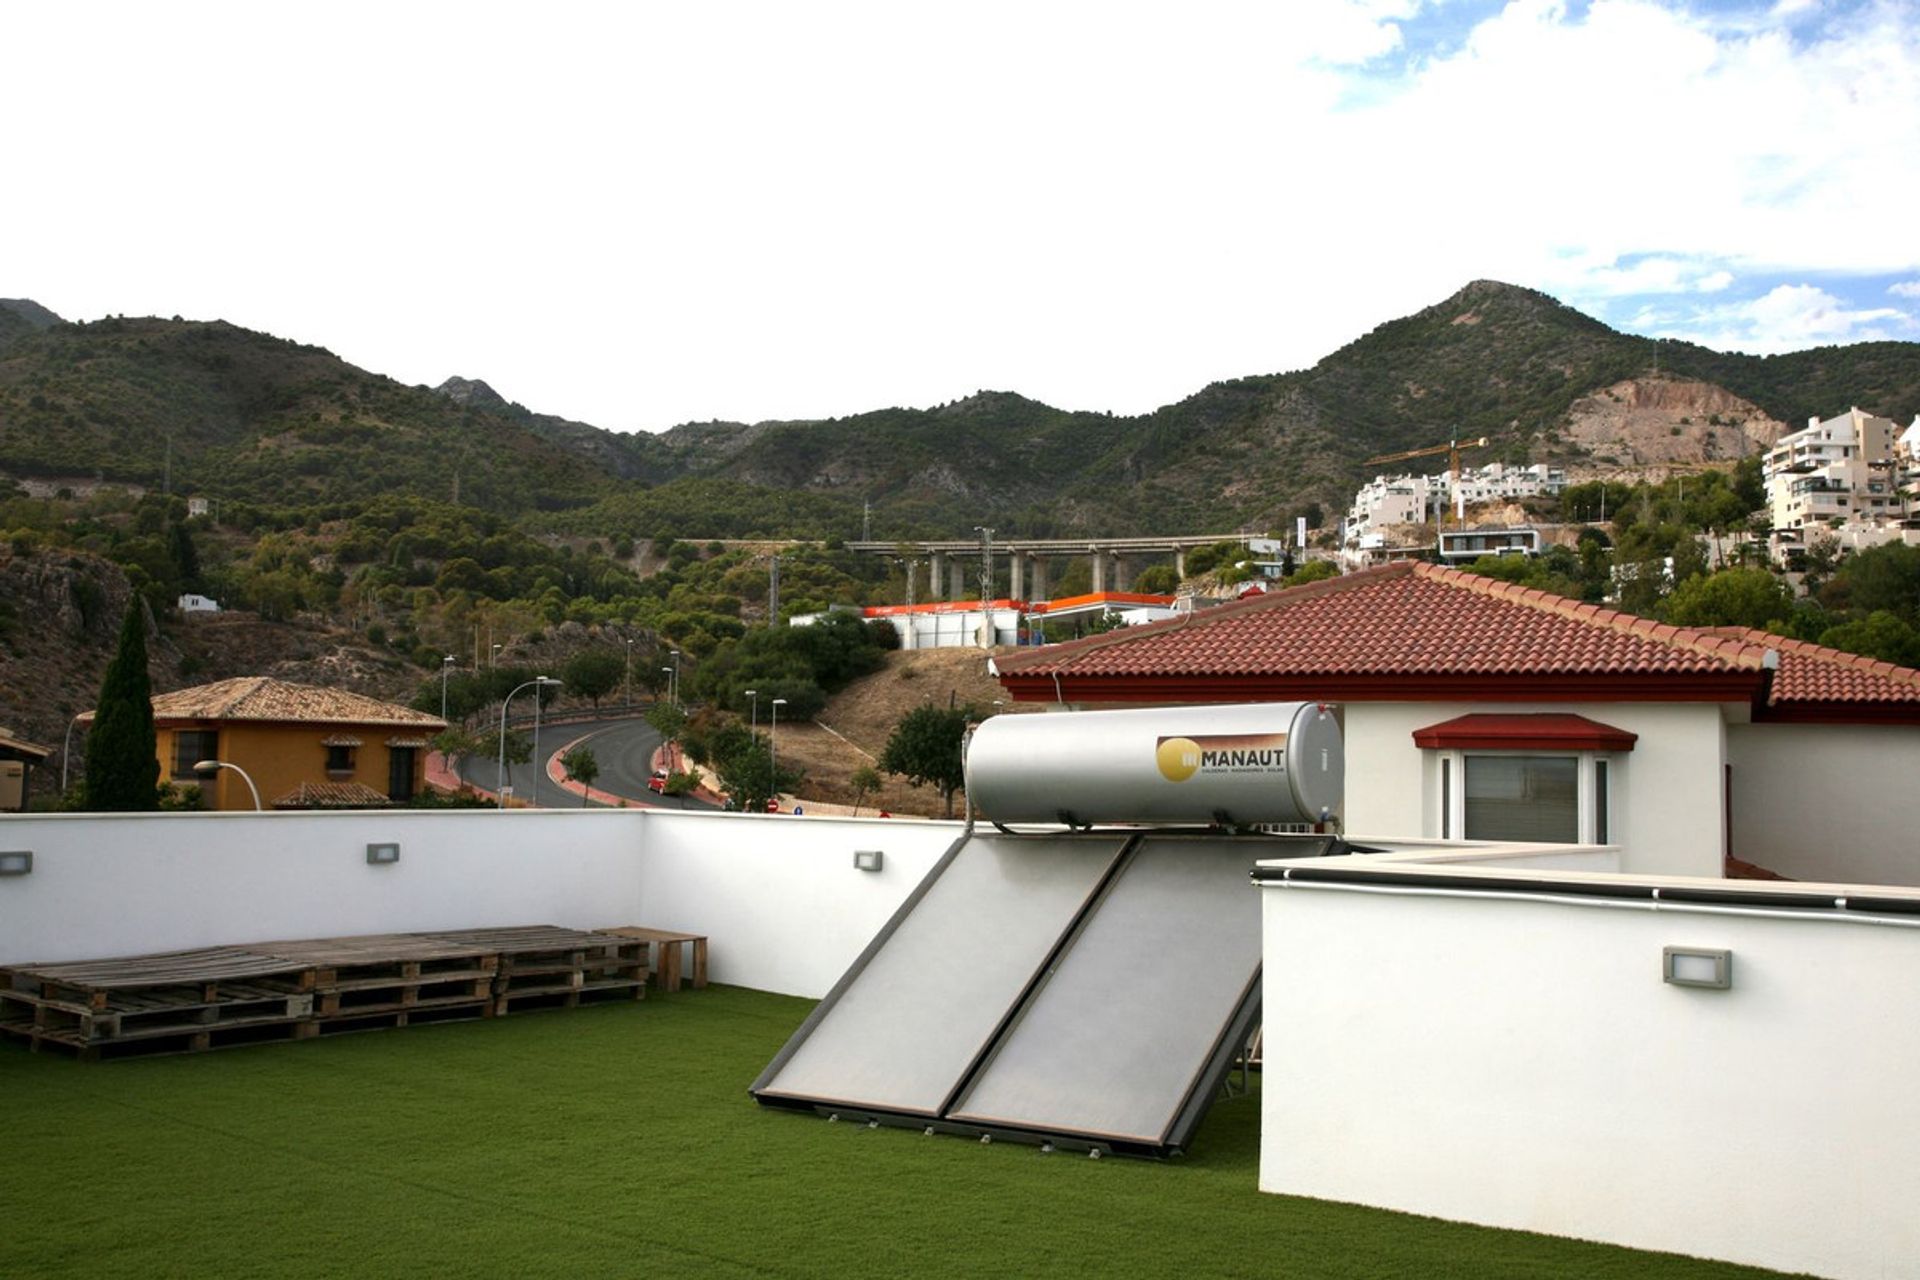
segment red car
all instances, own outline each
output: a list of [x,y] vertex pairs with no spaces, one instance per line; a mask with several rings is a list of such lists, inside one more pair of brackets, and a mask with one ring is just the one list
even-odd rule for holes
[[651,775],[647,784],[650,791],[664,794],[669,776],[665,771],[656,770]]

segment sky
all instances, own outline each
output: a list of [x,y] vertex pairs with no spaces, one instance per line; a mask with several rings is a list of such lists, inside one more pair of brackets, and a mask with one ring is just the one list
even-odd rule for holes
[[1920,0],[1511,0],[1273,0],[1267,3],[869,3],[217,3],[0,6],[0,56],[10,104],[0,211],[0,297],[30,297],[69,319],[146,314],[226,321],[315,345],[408,384],[477,377],[531,408],[626,432],[690,421],[828,417],[1006,389],[1070,409],[1143,413],[1220,379],[1305,368],[1365,332],[1486,277],[1539,289],[1621,330],[1761,354],[1920,333]]

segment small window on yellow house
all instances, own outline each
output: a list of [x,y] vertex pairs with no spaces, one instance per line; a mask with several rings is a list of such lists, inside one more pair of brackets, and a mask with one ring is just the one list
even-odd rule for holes
[[338,781],[351,779],[356,767],[355,754],[361,743],[359,739],[348,735],[334,735],[322,740],[326,753],[325,769],[329,778]]

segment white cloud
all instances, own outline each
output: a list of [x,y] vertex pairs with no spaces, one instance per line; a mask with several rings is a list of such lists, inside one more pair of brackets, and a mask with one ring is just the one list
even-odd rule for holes
[[[1906,0],[1871,0],[1836,14],[1748,5],[1738,26],[1703,1],[1475,2],[1198,0],[1179,7],[981,0],[963,7],[844,2],[655,6],[583,3],[540,14],[502,3],[379,5],[343,0],[319,16],[287,6],[0,5],[0,47],[36,50],[7,68],[15,98],[62,105],[9,143],[9,173],[36,197],[0,209],[0,288],[81,318],[115,312],[217,316],[314,343],[410,383],[478,375],[532,408],[628,429],[692,419],[827,415],[1005,387],[1071,407],[1142,411],[1219,378],[1307,365],[1374,324],[1428,305],[1475,277],[1506,278],[1596,309],[1730,299],[1743,279],[1822,280],[1913,271],[1912,213],[1920,198],[1920,10]],[[160,135],[132,124],[158,112],[185,125]],[[1752,338],[1762,322],[1746,316],[1724,327]],[[1408,47],[1442,27],[1444,48]]]
[[1898,282],[1888,287],[1888,292],[1896,297],[1909,298],[1920,298],[1920,279]]
[[1664,337],[1682,338],[1716,348],[1764,354],[1798,350],[1813,346],[1911,337],[1920,327],[1911,316],[1896,308],[1852,308],[1835,295],[1814,285],[1782,285],[1755,299],[1722,305],[1683,317],[1669,313],[1646,312],[1644,329]]

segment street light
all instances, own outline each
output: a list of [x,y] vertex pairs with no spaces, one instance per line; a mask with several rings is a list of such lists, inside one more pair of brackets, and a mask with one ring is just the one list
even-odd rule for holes
[[64,796],[68,786],[68,775],[72,732],[79,722],[80,716],[76,715],[70,721],[66,729],[63,742],[62,755],[61,790]]
[[757,739],[757,689],[746,689],[745,694],[751,699],[751,736]]
[[537,678],[536,701],[534,717],[533,746],[534,782],[533,797],[533,807],[538,807],[538,785],[544,773],[544,763],[541,758],[539,748],[540,720],[543,687],[551,686],[558,688],[562,682],[545,676]]
[[674,673],[673,668],[663,666],[659,671],[668,676],[667,689],[667,699],[670,705],[674,700]]
[[632,637],[625,637],[624,701],[630,712],[632,704],[631,691]]
[[444,722],[447,717],[447,684],[448,676],[455,662],[455,656],[445,654],[441,671],[442,681],[442,701],[441,718]]
[[259,792],[254,782],[246,771],[236,764],[214,760],[202,760],[194,764],[193,771],[202,776],[209,776],[221,769],[229,769],[239,774],[247,784],[257,812],[263,810]]
[[770,799],[777,795],[777,730],[778,708],[788,703],[786,698],[775,697],[771,702],[770,755],[770,776],[769,781]]
[[506,779],[505,740],[507,728],[507,716],[512,697],[524,689],[550,683],[559,684],[544,675],[518,685],[503,699],[499,731],[499,753],[496,784],[498,795],[498,808],[506,808]]

